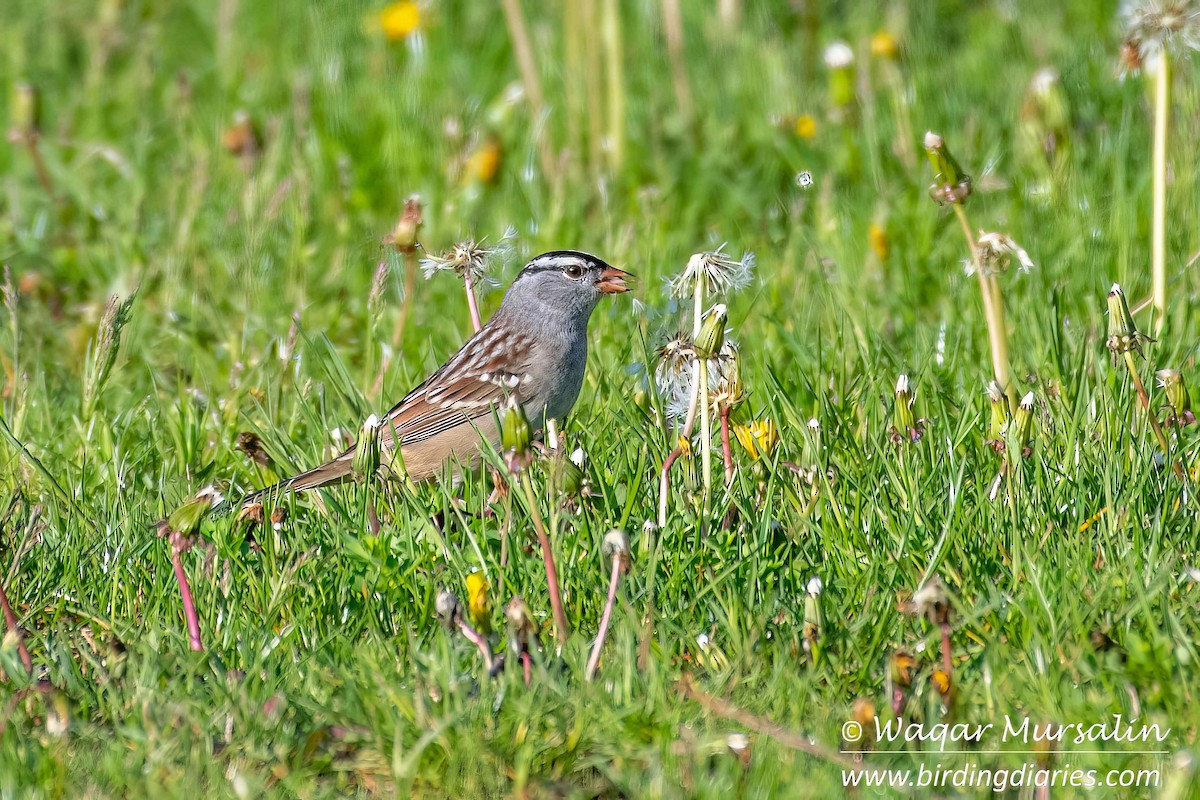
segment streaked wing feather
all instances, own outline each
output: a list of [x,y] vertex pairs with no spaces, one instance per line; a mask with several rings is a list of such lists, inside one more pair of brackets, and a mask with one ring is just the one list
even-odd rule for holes
[[497,332],[486,327],[464,345],[457,354],[389,411],[384,425],[383,440],[390,445],[392,426],[402,445],[420,442],[488,415],[510,397],[521,403],[527,402],[528,385],[514,368],[523,369],[531,358],[533,342],[526,337],[509,333],[501,338]]

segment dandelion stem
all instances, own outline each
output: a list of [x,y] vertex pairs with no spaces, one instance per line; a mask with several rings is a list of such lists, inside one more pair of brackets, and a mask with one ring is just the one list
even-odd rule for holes
[[953,207],[967,241],[975,272],[978,277],[988,332],[995,380],[1007,396],[1015,414],[1016,397],[1008,390],[1009,384],[1008,350],[1003,307],[998,282],[990,281],[985,272],[978,252],[978,248],[963,207],[961,203],[954,203]]
[[183,550],[180,546],[171,545],[171,560],[181,595],[188,632],[190,650],[198,652],[203,651],[198,616],[189,583],[183,566],[182,557]]
[[[709,401],[708,370],[708,358],[697,356],[694,374],[694,384],[698,387],[699,401],[703,497],[703,513],[707,514],[711,488],[711,405]],[[703,307],[705,300],[706,280],[702,277],[695,280],[693,343],[699,338],[703,324]]]
[[10,604],[2,584],[0,584],[0,603],[8,630],[16,639],[19,656],[27,674],[31,676],[33,672],[32,661],[19,627],[19,622]]
[[406,325],[415,291],[418,260],[415,249],[414,251],[404,253],[405,272],[403,293],[400,309],[393,330],[391,342],[392,352],[398,351]]
[[734,475],[734,469],[731,451],[730,432],[730,410],[727,406],[721,409],[720,417],[722,450],[725,472],[726,483],[732,483]]
[[943,669],[949,681],[952,674],[952,666],[950,626],[948,622],[941,623],[941,653],[943,665]]
[[[1171,460],[1169,444],[1153,410],[1151,409],[1148,394],[1136,368],[1134,357],[1132,351],[1125,351],[1124,357],[1140,402],[1147,415],[1148,420],[1163,453],[1165,459]],[[1177,477],[1181,480],[1186,480],[1184,471],[1178,462],[1172,461],[1171,466]]]
[[558,637],[561,642],[566,642],[569,636],[569,629],[559,589],[558,578],[550,542],[546,532],[544,522],[537,505],[527,469],[522,470],[520,480],[533,520],[536,533],[543,552],[549,594]]
[[1155,337],[1161,336],[1166,320],[1166,290],[1167,286],[1165,258],[1166,214],[1167,144],[1169,118],[1170,56],[1168,49],[1164,47],[1160,52],[1156,82],[1155,123],[1153,149],[1153,206],[1152,229],[1152,293],[1155,312]]
[[459,619],[457,623],[460,631],[465,638],[476,646],[481,654],[486,670],[490,673],[493,667],[493,659],[491,650],[487,643],[486,638],[467,623],[465,620]]
[[471,272],[469,269],[464,272],[464,282],[466,297],[474,332],[478,332],[482,326],[480,314],[474,288],[474,280]]
[[593,680],[597,669],[600,656],[609,626],[621,572],[621,553],[615,553],[612,560],[612,569],[606,602],[603,611],[596,639],[589,657],[585,672],[585,679],[589,681]]
[[711,493],[711,472],[712,466],[711,451],[711,405],[709,401],[708,386],[708,360],[701,357],[698,361],[698,379],[700,396],[700,428],[704,510],[706,514]]
[[27,143],[27,146],[35,171],[38,180],[46,194],[51,201],[55,201],[56,199],[51,179],[38,145],[38,138],[32,135]]

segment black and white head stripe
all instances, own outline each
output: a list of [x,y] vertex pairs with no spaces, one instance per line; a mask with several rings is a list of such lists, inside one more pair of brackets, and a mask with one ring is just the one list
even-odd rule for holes
[[553,271],[561,271],[571,266],[582,266],[588,270],[602,270],[612,268],[607,263],[595,256],[581,251],[565,250],[560,250],[544,253],[534,258],[521,270],[521,276],[542,272]]

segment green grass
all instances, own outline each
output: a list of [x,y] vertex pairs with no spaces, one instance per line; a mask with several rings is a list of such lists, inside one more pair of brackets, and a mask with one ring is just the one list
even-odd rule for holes
[[[41,152],[54,189],[48,198],[23,147],[0,147],[0,255],[21,290],[5,309],[3,418],[16,441],[0,445],[0,576],[20,618],[42,691],[24,673],[11,636],[0,649],[0,793],[13,796],[241,796],[842,797],[840,764],[787,747],[787,731],[809,734],[832,751],[858,697],[887,714],[890,657],[901,648],[916,658],[908,711],[928,721],[1100,722],[1116,713],[1169,727],[1168,751],[1195,750],[1200,714],[1198,535],[1195,495],[1163,468],[1126,374],[1105,351],[1105,292],[1116,279],[1137,299],[1149,292],[1150,110],[1146,80],[1114,76],[1120,33],[1115,3],[953,2],[822,4],[808,17],[784,3],[747,5],[740,28],[722,26],[709,3],[684,3],[686,68],[696,112],[689,122],[677,110],[658,2],[620,2],[624,160],[610,168],[587,108],[609,104],[574,70],[560,3],[524,4],[549,113],[542,127],[502,98],[518,76],[503,16],[488,3],[438,3],[423,8],[420,44],[388,42],[367,24],[378,5],[38,0],[8,7],[0,31],[0,74],[35,84],[42,106]],[[190,654],[168,550],[148,526],[215,478],[249,489],[268,480],[234,446],[239,431],[257,431],[284,472],[325,458],[334,428],[354,432],[369,413],[389,406],[460,345],[469,328],[461,287],[450,276],[418,281],[406,333],[381,382],[376,376],[400,306],[404,263],[381,241],[414,191],[426,206],[421,242],[435,253],[461,238],[520,232],[501,284],[538,251],[581,247],[638,274],[639,311],[623,296],[595,313],[588,378],[566,435],[585,450],[592,496],[562,520],[554,543],[573,637],[555,657],[551,633],[529,688],[514,669],[487,681],[472,647],[436,624],[433,598],[478,568],[491,580],[496,608],[519,593],[541,621],[551,610],[529,516],[519,502],[481,518],[489,480],[392,490],[380,503],[381,531],[369,533],[362,487],[287,501],[292,517],[253,553],[227,519],[205,525],[210,545],[187,555],[207,650]],[[658,469],[673,443],[644,374],[653,350],[686,322],[661,289],[692,253],[723,244],[758,254],[756,282],[728,301],[751,395],[738,419],[775,419],[783,437],[772,468],[758,472],[740,450],[733,486],[719,489],[706,527],[679,481],[666,528],[652,532]],[[926,127],[940,131],[977,184],[967,210],[975,227],[1010,233],[1038,262],[1031,274],[1003,276],[1015,382],[1038,397],[1036,444],[995,502],[988,495],[1001,462],[985,443],[991,370],[978,290],[956,220],[927,197],[929,170],[916,148]],[[1142,370],[1173,366],[1195,379],[1197,279],[1183,266],[1200,245],[1198,69],[1182,60],[1176,77],[1168,242],[1173,318]],[[1069,161],[1051,194],[1031,194],[1042,174],[1018,153],[1021,102],[1034,71],[1057,68],[1071,109]],[[929,681],[938,665],[939,629],[900,610],[909,593],[938,574],[953,597],[954,696],[945,705]],[[619,523],[631,533],[633,557],[595,684],[581,677],[609,578],[599,543]],[[859,124],[848,131],[829,121],[823,46],[847,39],[859,54]],[[104,304],[136,293],[117,359],[90,411],[83,401]],[[890,440],[892,388],[900,372],[912,376],[926,437],[899,450]],[[911,130],[904,130],[868,38],[881,28],[897,34]],[[1066,743],[1053,765],[1173,770],[1173,762],[1104,743],[1105,754],[1071,756]],[[489,133],[504,153],[495,183],[463,185],[462,159]],[[781,462],[805,459],[805,422],[815,415],[824,431],[818,497]],[[701,690],[784,729],[781,737],[710,712],[679,689],[686,673]],[[231,155],[220,141],[239,109],[259,127],[262,148],[252,159]],[[804,651],[805,586],[822,578],[820,642],[814,658]],[[1197,797],[1184,789],[1058,789],[1053,797]],[[873,766],[962,765],[963,758],[900,753],[867,757]],[[811,141],[772,120],[805,114],[818,120]],[[726,747],[728,733],[750,733],[748,769]],[[382,303],[368,307],[379,261],[392,267]],[[1019,767],[1027,756],[978,755],[980,766]],[[500,527],[511,527],[512,559],[500,570]],[[871,252],[870,225],[886,230],[887,257]],[[544,175],[537,134],[562,165]],[[637,656],[648,621],[654,625],[645,664]],[[944,790],[944,796],[995,797],[989,790]],[[738,510],[732,530],[719,527],[727,506]],[[544,470],[533,481],[548,512]],[[1179,434],[1190,461],[1196,431]]]

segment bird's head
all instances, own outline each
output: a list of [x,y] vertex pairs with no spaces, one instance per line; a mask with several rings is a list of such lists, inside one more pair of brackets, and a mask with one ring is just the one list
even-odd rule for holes
[[545,253],[534,258],[521,270],[509,291],[505,303],[516,300],[548,313],[559,310],[586,317],[604,295],[623,293],[629,290],[627,281],[633,276],[608,264],[599,258],[583,252],[564,250]]

